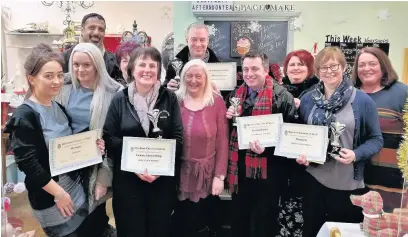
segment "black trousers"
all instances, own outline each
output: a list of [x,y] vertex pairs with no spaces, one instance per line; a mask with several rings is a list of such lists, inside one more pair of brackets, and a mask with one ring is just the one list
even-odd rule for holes
[[175,179],[172,177],[160,177],[152,183],[145,182],[137,177],[136,174],[128,172],[121,180],[114,180],[113,189],[113,196],[112,203],[118,237],[168,237],[170,234],[170,226],[171,214],[173,210],[176,199],[176,192]]
[[209,232],[216,232],[219,228],[216,211],[217,211],[220,201],[219,197],[211,195],[204,199],[200,199],[197,203],[189,200],[179,201],[177,203],[174,212],[172,216],[171,227],[172,237],[186,237],[205,236],[209,236]]
[[109,227],[109,218],[106,213],[106,202],[102,204],[100,204],[90,215],[89,214],[75,232],[70,234],[65,237],[102,237],[104,233]]
[[285,186],[286,179],[284,162],[268,165],[267,179],[250,179],[245,177],[245,170],[242,165],[239,169],[238,186],[238,193],[232,195],[232,222],[231,237],[269,237],[276,236],[277,232],[277,221],[279,208],[279,198]]
[[335,190],[326,187],[318,182],[313,176],[306,172],[304,181],[306,191],[304,192],[303,207],[303,216],[304,220],[303,231],[303,237],[316,237],[322,225],[326,222],[338,222],[359,223],[363,221],[362,209],[352,204],[350,199],[350,195],[360,195],[365,194],[368,190],[364,188],[350,191]]

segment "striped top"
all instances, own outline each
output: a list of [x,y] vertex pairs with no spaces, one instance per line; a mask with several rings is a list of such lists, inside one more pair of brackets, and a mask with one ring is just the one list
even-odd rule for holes
[[382,133],[384,140],[384,145],[380,153],[373,157],[365,172],[365,182],[368,184],[401,189],[403,184],[403,180],[401,172],[398,167],[397,151],[402,140],[404,125],[402,117],[407,95],[408,86],[400,82],[396,82],[392,86],[383,89],[377,92],[368,94],[377,105],[377,109],[379,116],[379,120]]

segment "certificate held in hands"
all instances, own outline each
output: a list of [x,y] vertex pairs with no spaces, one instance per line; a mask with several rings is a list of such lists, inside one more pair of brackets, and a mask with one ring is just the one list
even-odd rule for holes
[[83,168],[89,166],[97,164],[102,162],[102,157],[97,146],[96,142],[100,133],[99,129],[72,135],[49,140],[49,159],[51,176],[56,176],[65,173]]
[[240,150],[245,149],[249,149],[249,143],[258,140],[263,147],[271,147],[276,146],[278,138],[280,126],[283,122],[283,118],[281,113],[277,114],[262,115],[242,117],[237,117],[237,126],[238,144]]
[[279,141],[275,148],[274,155],[280,156],[284,156],[290,158],[296,159],[301,155],[305,155],[307,160],[314,163],[323,164],[326,159],[328,142],[328,127],[326,126],[307,125],[301,124],[283,123],[280,128]]
[[236,73],[236,62],[219,62],[217,63],[208,63],[206,64],[209,72],[209,76],[211,80],[216,86],[220,91],[229,90],[234,90],[237,84]]
[[141,137],[124,137],[123,142],[121,164],[121,170],[131,172],[142,174],[147,170],[148,173],[152,175],[167,176],[174,176],[175,166],[176,140],[170,139],[143,138]]

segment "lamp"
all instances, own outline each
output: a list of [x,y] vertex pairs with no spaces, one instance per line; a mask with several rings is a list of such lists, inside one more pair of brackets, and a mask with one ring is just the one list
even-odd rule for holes
[[68,30],[70,28],[72,20],[71,19],[71,14],[76,12],[75,11],[77,5],[85,9],[88,9],[94,5],[94,2],[78,1],[40,1],[43,5],[48,7],[53,5],[55,2],[55,5],[59,7],[65,14],[66,18],[63,23],[63,24],[68,26],[67,27],[64,31]]

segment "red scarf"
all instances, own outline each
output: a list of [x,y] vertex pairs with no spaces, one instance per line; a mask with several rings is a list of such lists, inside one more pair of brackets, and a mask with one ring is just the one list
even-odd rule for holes
[[[228,167],[228,179],[227,179],[229,191],[232,193],[238,193],[238,160],[239,156],[238,153],[239,149],[238,144],[238,138],[237,134],[236,127],[233,127],[232,133],[230,138],[229,147],[230,154],[229,158]],[[259,90],[258,95],[255,100],[255,103],[252,110],[252,116],[261,115],[267,115],[272,113],[273,84],[272,78],[268,76],[265,81],[265,85]],[[246,177],[256,179],[267,179],[267,158],[259,155],[253,152],[249,149],[247,149],[245,159],[246,173]],[[248,87],[246,83],[245,83],[239,87],[235,93],[235,97],[241,98],[241,105],[245,101],[248,91]]]

